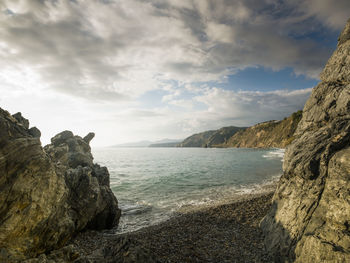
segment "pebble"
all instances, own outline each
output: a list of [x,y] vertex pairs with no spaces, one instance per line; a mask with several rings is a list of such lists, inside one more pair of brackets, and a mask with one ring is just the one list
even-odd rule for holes
[[242,200],[228,204],[219,205],[181,214],[158,225],[148,227],[134,232],[114,235],[109,232],[88,231],[77,236],[72,243],[80,253],[78,262],[162,262],[166,263],[177,262],[273,262],[264,247],[262,232],[259,227],[259,223],[271,206],[272,192],[267,194],[247,196]]

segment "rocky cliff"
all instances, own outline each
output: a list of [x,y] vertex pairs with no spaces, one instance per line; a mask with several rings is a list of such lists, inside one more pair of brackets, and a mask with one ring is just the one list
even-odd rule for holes
[[228,127],[224,127],[220,129],[207,131],[200,133],[192,135],[184,140],[182,143],[178,144],[178,147],[222,147],[222,145],[226,143],[228,139],[234,135],[237,132],[243,129],[246,129],[243,127],[239,127],[232,126]]
[[83,138],[74,135],[68,131],[63,132],[54,137],[51,144],[42,149],[40,138],[40,131],[36,128],[29,128],[29,122],[19,113],[12,116],[6,111],[0,108],[0,248],[0,262],[14,262],[37,256],[38,254],[62,247],[78,232],[85,229],[97,229],[110,228],[117,225],[120,215],[117,200],[109,188],[109,175],[106,168],[93,163],[89,142],[95,135],[91,133]]
[[302,115],[302,110],[294,113],[290,116],[280,121],[270,121],[258,124],[250,127],[244,130],[242,130],[233,135],[223,146],[226,147],[233,147],[256,148],[268,148],[273,147],[280,148],[284,148],[294,140],[294,133],[300,120]]
[[302,115],[302,111],[298,111],[281,121],[270,121],[258,124],[247,128],[245,127],[236,127],[234,126],[226,127],[216,130],[208,131],[201,133],[195,134],[185,139],[178,147],[219,147],[224,148],[233,147],[256,148],[268,148],[273,147],[280,148],[284,148],[294,140],[294,133]]
[[337,48],[321,73],[321,82],[314,89],[303,110],[303,116],[295,133],[295,140],[286,150],[283,168],[284,172],[281,178],[273,199],[273,208],[260,224],[266,237],[265,244],[278,261],[313,262],[350,262],[350,121],[350,20],[349,20],[339,39]]

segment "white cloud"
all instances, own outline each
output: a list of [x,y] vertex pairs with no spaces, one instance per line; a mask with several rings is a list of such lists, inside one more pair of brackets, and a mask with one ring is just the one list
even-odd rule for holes
[[288,0],[287,2],[292,6],[296,8],[299,12],[311,18],[315,17],[323,24],[334,29],[341,30],[344,26],[345,22],[349,19],[350,1],[345,1],[323,0],[310,0],[306,1],[302,0]]
[[195,98],[198,102],[202,102],[209,108],[201,114],[203,121],[216,123],[217,127],[224,126],[228,124],[240,126],[247,126],[252,125],[258,122],[274,119],[278,120],[288,116],[294,111],[302,109],[312,89],[311,88],[307,89],[292,91],[284,90],[279,90],[267,92],[253,91],[236,91],[224,90],[216,88],[209,89],[203,94]]
[[[277,70],[289,67],[296,72],[316,79],[331,51],[316,40],[304,38],[309,34],[326,29],[339,30],[345,22],[350,11],[349,0],[339,0],[336,5],[330,0],[312,1],[242,0],[191,0],[187,1],[161,0],[122,0],[116,1],[54,0],[2,0],[0,6],[0,106],[13,112],[20,111],[43,131],[44,141],[63,129],[70,129],[82,135],[92,129],[97,132],[96,144],[105,144],[130,140],[170,137],[183,137],[190,133],[227,125],[247,125],[264,120],[281,118],[302,107],[309,91],[237,92],[213,88],[215,84],[226,80],[227,76],[247,67],[261,66]],[[143,106],[139,99],[143,94],[156,90],[164,92],[158,100],[166,106]]]
[[[316,78],[321,68],[330,54],[329,50],[310,40],[293,40],[288,33],[305,21],[304,31],[312,31],[312,23],[307,20],[310,16],[324,18],[326,9],[331,11],[325,20],[326,25],[337,27],[344,22],[344,15],[350,8],[347,0],[335,5],[323,0],[321,5],[310,5],[308,0],[293,8],[298,11],[300,6],[305,7],[307,14],[300,14],[293,17],[271,15],[284,10],[277,4],[271,5],[274,1],[227,1],[223,0],[211,1],[207,0],[193,1],[145,1],[139,0],[117,1],[33,1],[3,1],[0,6],[1,10],[0,19],[0,64],[1,70],[8,67],[23,75],[28,67],[38,76],[34,86],[44,85],[48,88],[72,95],[91,99],[108,100],[132,99],[150,90],[157,89],[162,82],[172,80],[188,83],[195,82],[219,81],[225,76],[243,68],[260,65],[278,70],[288,66],[293,68],[297,74],[304,74]],[[267,14],[266,9],[270,4],[271,12]]]

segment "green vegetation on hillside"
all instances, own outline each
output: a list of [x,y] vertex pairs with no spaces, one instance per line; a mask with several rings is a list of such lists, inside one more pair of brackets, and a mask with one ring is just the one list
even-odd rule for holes
[[217,130],[213,130],[195,134],[187,138],[181,143],[176,146],[181,147],[235,147],[258,148],[270,148],[268,147],[284,148],[294,140],[293,135],[302,116],[302,111],[300,110],[280,121],[269,121],[257,124],[248,128],[244,127],[234,127],[236,126],[224,127]]
[[212,130],[196,134],[193,135],[185,139],[182,143],[178,144],[178,147],[220,147],[227,142],[229,138],[230,138],[237,132],[243,129],[245,129],[245,127],[239,127],[231,126],[229,127],[224,127],[217,130]]

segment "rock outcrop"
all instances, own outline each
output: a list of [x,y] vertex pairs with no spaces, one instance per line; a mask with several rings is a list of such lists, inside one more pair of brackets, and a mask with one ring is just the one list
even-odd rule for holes
[[349,20],[339,39],[337,48],[328,62],[321,75],[321,82],[314,89],[304,108],[303,116],[295,133],[295,141],[287,148],[284,159],[284,171],[273,199],[273,207],[260,224],[266,237],[265,244],[278,261],[313,262],[350,262],[350,121],[350,20]]
[[29,121],[22,117],[20,113],[11,116],[7,111],[0,109],[0,249],[0,262],[14,262],[34,257],[40,254],[63,246],[80,231],[86,229],[95,229],[110,228],[117,225],[120,215],[117,200],[109,188],[109,175],[106,168],[93,163],[89,142],[94,137],[91,133],[83,139],[67,131],[59,134],[52,139],[52,143],[43,149],[40,140],[40,131],[36,128],[29,129]]

